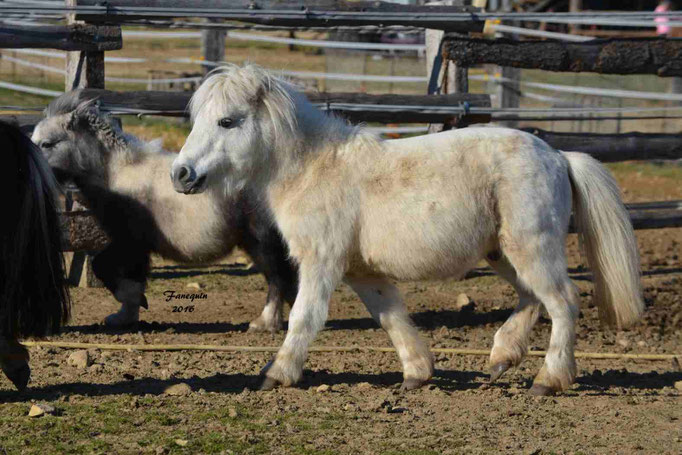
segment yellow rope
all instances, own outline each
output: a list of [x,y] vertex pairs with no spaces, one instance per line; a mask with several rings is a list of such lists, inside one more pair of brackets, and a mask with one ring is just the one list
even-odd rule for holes
[[[219,345],[169,344],[120,344],[38,341],[24,341],[23,345],[29,347],[51,347],[71,349],[91,349],[137,351],[182,351],[189,350],[235,352],[278,352],[279,346],[241,346]],[[658,361],[669,360],[678,357],[682,358],[682,354],[636,354],[576,352],[575,358],[606,359],[632,359]],[[389,347],[326,346],[325,346],[314,346],[309,349],[310,352],[395,352],[395,348]],[[480,349],[432,348],[431,352],[458,355],[467,355],[488,356],[491,351]],[[526,355],[541,357],[546,355],[546,351],[529,351]]]

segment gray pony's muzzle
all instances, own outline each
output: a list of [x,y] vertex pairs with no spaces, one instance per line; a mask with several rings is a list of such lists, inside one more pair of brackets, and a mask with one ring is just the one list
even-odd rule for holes
[[183,166],[174,167],[171,172],[171,179],[173,183],[174,189],[178,192],[186,194],[192,194],[201,192],[203,190],[203,186],[206,181],[206,176],[197,177],[196,171],[190,166],[182,165]]

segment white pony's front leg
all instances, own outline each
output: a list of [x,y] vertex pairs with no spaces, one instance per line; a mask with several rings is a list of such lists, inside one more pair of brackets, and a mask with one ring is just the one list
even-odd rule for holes
[[318,332],[323,328],[327,318],[330,298],[340,279],[341,267],[324,267],[319,263],[308,263],[302,262],[300,268],[300,285],[298,294],[289,316],[289,325],[285,340],[273,360],[263,369],[262,373],[265,377],[261,386],[261,390],[270,390],[278,384],[289,386],[293,385],[299,381],[302,375],[303,366],[307,357],[308,349]]
[[397,352],[403,366],[404,380],[401,389],[408,390],[418,388],[431,378],[433,374],[433,358],[426,343],[421,339],[417,330],[410,319],[398,288],[387,279],[382,277],[360,278],[347,277],[345,281],[351,286],[361,299],[372,316],[388,334]]

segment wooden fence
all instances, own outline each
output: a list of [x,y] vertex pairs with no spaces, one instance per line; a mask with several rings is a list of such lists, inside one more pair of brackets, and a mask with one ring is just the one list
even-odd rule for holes
[[[120,113],[135,112],[173,116],[185,115],[190,93],[149,91],[143,92],[113,92],[104,90],[104,52],[122,47],[120,24],[146,24],[152,21],[200,17],[288,27],[308,26],[313,27],[408,25],[463,33],[483,31],[484,22],[472,14],[479,10],[459,2],[454,6],[416,6],[377,2],[355,2],[340,0],[263,0],[253,1],[207,0],[198,9],[194,0],[144,0],[109,0],[104,4],[99,0],[66,0],[66,5],[90,8],[71,17],[71,21],[80,20],[88,23],[71,23],[66,26],[0,26],[0,48],[44,47],[74,51],[67,62],[66,90],[78,86],[86,87],[88,96],[98,97],[105,109]],[[358,122],[443,123],[461,125],[490,121],[490,96],[467,93],[466,68],[474,64],[489,63],[510,67],[544,69],[554,71],[591,71],[603,73],[632,74],[682,75],[682,40],[598,40],[575,43],[540,41],[485,40],[461,35],[445,35],[441,57],[457,64],[456,93],[441,95],[375,95],[348,93],[308,94],[313,103]],[[558,149],[583,151],[603,161],[682,158],[682,136],[678,134],[655,134],[597,135],[557,133],[528,129]],[[71,251],[90,251],[99,249],[106,244],[107,238],[87,211],[63,213],[62,218],[65,249]],[[653,202],[628,207],[635,229],[682,227],[682,203]],[[29,125],[39,119],[35,116],[12,114],[18,122]],[[448,20],[454,14],[471,14],[471,21]]]

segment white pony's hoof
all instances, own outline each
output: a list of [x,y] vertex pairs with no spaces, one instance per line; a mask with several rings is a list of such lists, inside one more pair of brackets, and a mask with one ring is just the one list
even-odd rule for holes
[[400,391],[404,392],[414,390],[422,387],[430,379],[409,378],[405,378],[402,384],[401,383]]
[[263,379],[260,386],[260,390],[271,390],[278,386],[290,387],[296,384],[300,379],[300,375],[297,377],[292,377],[286,374],[284,370],[278,364],[277,357],[269,362],[261,371],[260,375]]
[[490,378],[489,382],[492,383],[496,382],[505,372],[511,368],[512,364],[510,361],[503,361],[493,365],[490,369],[491,373],[490,374]]
[[554,389],[545,385],[539,384],[533,384],[531,388],[529,389],[529,393],[534,396],[552,396],[558,392]]
[[278,386],[279,385],[280,385],[278,381],[272,378],[266,377],[265,377],[261,383],[259,390],[264,391],[268,391],[272,390]]
[[249,323],[249,332],[265,332],[276,333],[283,329],[283,321],[275,319],[267,321],[261,315],[257,318]]

